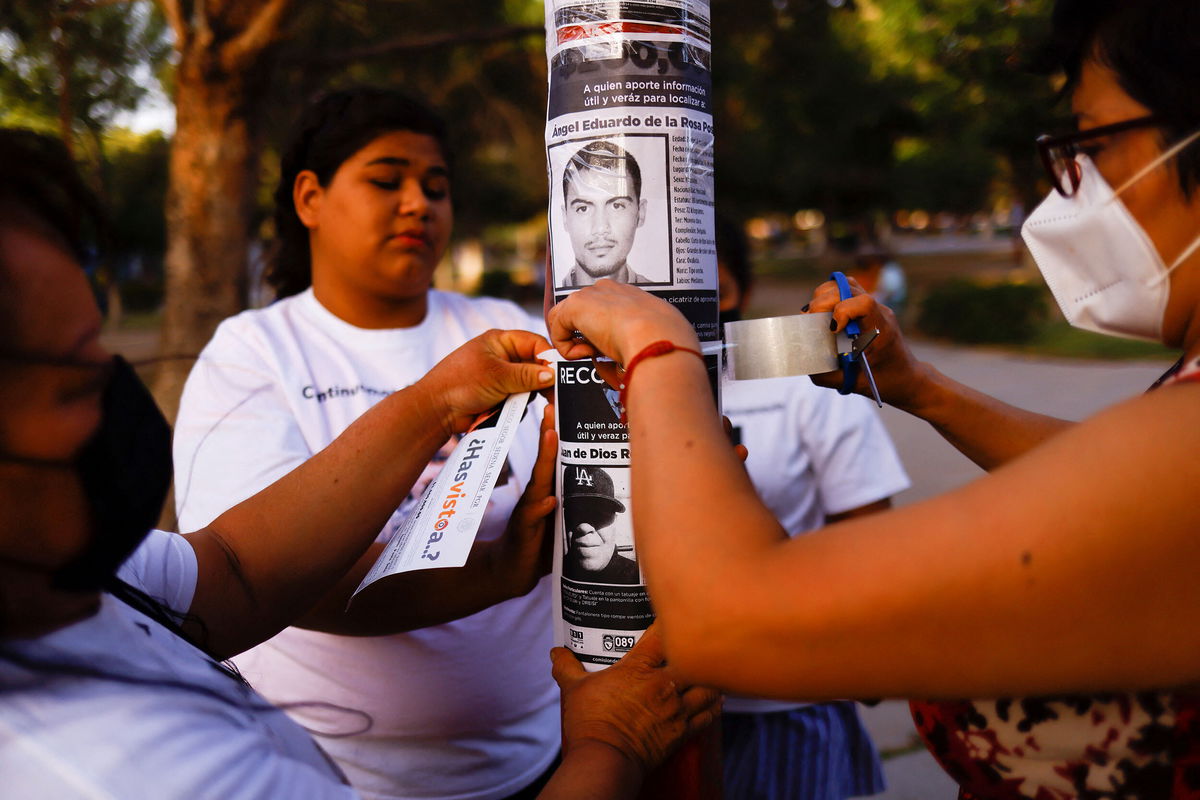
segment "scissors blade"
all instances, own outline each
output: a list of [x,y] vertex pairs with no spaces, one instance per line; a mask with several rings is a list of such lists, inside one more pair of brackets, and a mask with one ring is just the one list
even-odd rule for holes
[[865,331],[859,336],[854,339],[853,348],[856,354],[864,351],[870,346],[880,333],[879,329],[876,328],[869,331]]
[[860,352],[859,356],[872,393],[873,397],[879,408],[883,408],[883,404],[880,397],[868,360],[864,352]]

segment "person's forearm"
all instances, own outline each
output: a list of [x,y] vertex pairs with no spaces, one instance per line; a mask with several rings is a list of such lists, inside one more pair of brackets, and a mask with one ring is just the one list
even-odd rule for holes
[[930,423],[948,442],[983,469],[991,470],[1025,453],[1074,424],[1068,421],[1020,409],[949,378],[928,364],[921,364],[921,389],[911,398],[894,405]]
[[715,609],[709,608],[711,598],[732,584],[756,555],[767,552],[787,538],[781,526],[761,501],[724,433],[713,402],[706,372],[694,355],[677,352],[640,362],[628,388],[635,540],[658,618],[662,620],[668,658],[674,664],[679,646],[692,642]]
[[[842,300],[840,287],[831,280],[817,287],[810,305],[811,312],[832,311],[840,329],[853,319],[860,320],[864,330],[876,329],[877,334],[867,352],[873,371],[874,385],[884,402],[929,422],[958,450],[984,469],[990,470],[1019,456],[1066,428],[1071,423],[1016,408],[950,379],[926,362],[917,359],[905,341],[892,311],[880,305],[855,282],[851,280],[854,297]],[[829,388],[840,387],[843,379],[842,371],[813,376],[813,382]],[[867,376],[859,373],[856,392],[869,396]]]
[[1200,544],[1194,534],[1200,515],[1192,499],[1200,435],[1191,424],[1198,388],[1180,388],[1137,399],[1054,438],[987,477],[935,500],[858,520],[780,543],[730,465],[714,429],[688,400],[704,386],[699,368],[684,373],[686,360],[637,370],[631,390],[635,535],[664,637],[667,660],[687,679],[743,693],[800,699],[864,696],[981,697],[1180,686],[1200,679],[1200,635],[1192,621],[1200,610],[1200,587],[1194,579]]
[[[986,697],[1185,686],[1200,679],[1200,584],[1193,573],[1200,560],[1200,509],[1193,495],[1200,478],[1199,386],[1173,387],[1135,399],[1053,436],[978,481],[938,498],[788,540],[758,498],[720,429],[704,368],[692,354],[674,352],[642,360],[627,375],[635,538],[669,662],[684,680],[746,694],[801,699],[865,696]],[[590,347],[571,334],[578,329],[597,347],[624,364],[659,338],[695,347],[687,321],[660,301],[603,281],[564,300],[551,316],[551,335],[565,357],[587,356]]]
[[538,795],[538,800],[624,800],[637,797],[644,777],[641,770],[627,757],[614,747],[598,742],[587,742],[574,747],[564,755],[563,761],[547,785]]
[[[202,571],[192,610],[205,623],[210,651],[220,655],[231,655],[268,637],[303,613],[356,562],[450,432],[442,411],[419,383],[388,397],[350,426],[334,442],[282,479],[219,516],[207,530],[188,535],[202,563],[215,563],[236,575],[236,587],[227,580],[206,580]],[[230,619],[205,619],[205,613]]]
[[366,588],[347,606],[353,593],[383,550],[382,544],[372,545],[350,571],[318,603],[294,624],[300,627],[334,634],[354,636],[377,636],[394,634],[442,624],[471,615],[518,595],[520,591],[496,563],[494,543],[477,542],[466,564],[462,568],[430,569],[390,576]]

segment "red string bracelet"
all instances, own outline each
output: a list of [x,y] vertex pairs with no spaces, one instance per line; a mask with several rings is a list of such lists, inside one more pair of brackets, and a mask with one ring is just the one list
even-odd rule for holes
[[631,358],[623,370],[622,383],[620,384],[618,398],[622,411],[620,420],[624,425],[627,421],[627,415],[625,410],[627,406],[627,393],[631,380],[634,368],[642,361],[646,359],[664,355],[677,351],[692,353],[703,361],[704,357],[700,351],[690,348],[678,346],[668,340],[659,340],[648,345]]

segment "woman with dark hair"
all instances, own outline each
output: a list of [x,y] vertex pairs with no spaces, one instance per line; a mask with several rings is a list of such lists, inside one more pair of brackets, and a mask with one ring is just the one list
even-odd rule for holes
[[[302,613],[352,565],[449,432],[466,430],[474,417],[512,392],[545,388],[553,377],[534,357],[546,340],[527,331],[490,332],[458,348],[419,381],[382,400],[314,458],[196,532],[184,536],[152,530],[171,482],[170,429],[129,363],[108,354],[98,341],[101,319],[79,259],[95,209],[60,144],[26,132],[0,130],[0,634],[0,795],[25,798],[353,798],[358,796],[312,738],[219,661],[269,637]],[[552,655],[563,688],[564,760],[542,798],[632,797],[644,772],[681,736],[712,718],[713,693],[677,688],[654,635],[640,654],[602,675],[584,677],[582,666],[561,648]],[[360,724],[370,716],[314,702],[338,719]],[[532,525],[517,549],[541,550],[537,526]],[[464,585],[487,575],[471,565],[460,571]],[[394,603],[408,598],[401,579],[387,589]]]
[[[446,353],[491,328],[537,330],[542,326],[510,302],[434,290],[432,277],[448,246],[452,226],[451,169],[444,123],[423,104],[394,91],[360,87],[328,94],[305,111],[282,158],[276,210],[278,257],[269,277],[283,299],[262,310],[248,311],[223,322],[195,365],[183,393],[175,434],[176,502],[181,526],[198,527],[315,455],[362,414],[395,391],[420,380]],[[314,698],[370,712],[375,724],[357,735],[320,738],[357,788],[369,797],[487,800],[535,794],[559,751],[558,695],[543,654],[552,646],[546,558],[466,587],[448,570],[420,572],[423,588],[401,607],[364,592],[347,611],[347,599],[453,448],[452,440],[443,447],[354,570],[300,622],[237,660],[238,667],[271,700],[284,705]],[[490,542],[504,531],[537,455],[539,431],[532,414],[521,427],[480,528],[480,539]],[[290,713],[309,728],[325,730],[323,711],[300,705]],[[545,516],[555,502],[543,496],[535,511]]]
[[[789,540],[758,498],[727,444],[707,391],[707,378],[691,326],[668,304],[628,287],[602,282],[559,303],[550,314],[551,338],[568,359],[603,353],[628,366],[624,378],[632,452],[633,507],[639,554],[665,635],[667,658],[687,676],[732,691],[805,699],[883,696],[940,699],[913,704],[919,730],[966,797],[987,800],[1095,798],[1194,800],[1200,796],[1200,536],[1200,460],[1200,60],[1200,5],[1193,0],[1060,0],[1054,11],[1055,51],[1068,79],[1077,132],[1038,140],[1053,188],[1022,234],[1070,323],[1118,336],[1158,340],[1184,355],[1151,391],[1077,425],[1013,408],[961,385],[911,356],[889,311],[862,291],[842,302],[834,284],[820,286],[809,308],[833,313],[835,329],[854,317],[883,332],[869,350],[879,391],[890,403],[932,423],[950,442],[993,474],[945,496]],[[840,386],[840,372],[820,380]]]

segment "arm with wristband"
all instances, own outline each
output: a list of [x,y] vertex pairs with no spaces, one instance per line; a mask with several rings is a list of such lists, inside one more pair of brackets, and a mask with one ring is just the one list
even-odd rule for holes
[[[1200,550],[1194,531],[1200,516],[1189,487],[1200,478],[1200,427],[1176,425],[1200,400],[1200,386],[1180,386],[1134,399],[1047,441],[993,474],[947,495],[788,540],[760,500],[722,432],[700,359],[676,350],[640,360],[633,375],[626,374],[635,531],[652,601],[662,625],[667,658],[688,680],[760,696],[815,700],[850,696],[981,697],[1182,685],[1200,676],[1200,632],[1186,620],[1200,611],[1200,585],[1189,577]],[[571,295],[550,313],[550,336],[566,358],[582,358],[602,352],[622,364],[663,338],[679,348],[697,346],[689,325],[669,304],[636,289],[603,281]],[[1030,659],[1029,652],[1054,652],[1054,658]],[[1155,530],[1154,537],[1130,536],[1133,530]],[[1135,428],[1138,441],[1155,445],[1130,447]]]

